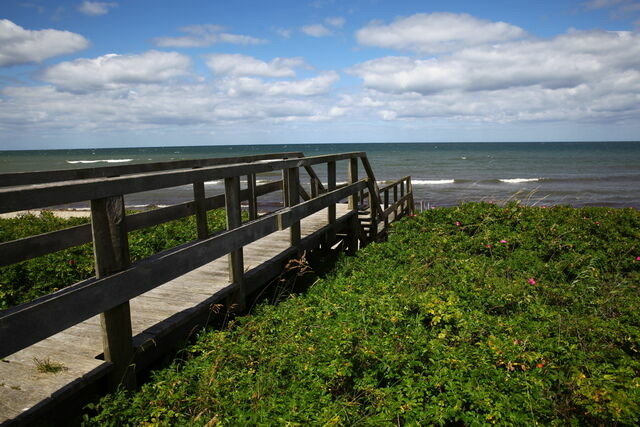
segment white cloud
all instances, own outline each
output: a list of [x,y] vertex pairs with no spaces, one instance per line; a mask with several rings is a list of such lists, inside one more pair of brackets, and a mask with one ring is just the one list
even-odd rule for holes
[[42,61],[52,57],[72,53],[84,49],[89,46],[89,41],[80,35],[70,32],[50,29],[40,30],[27,30],[6,19],[0,19],[0,66],[8,66]]
[[72,132],[111,132],[115,129],[123,129],[128,132],[145,131],[156,129],[197,129],[203,127],[236,126],[240,123],[250,123],[255,126],[279,123],[323,121],[341,110],[331,110],[336,106],[330,97],[300,97],[291,94],[293,86],[285,90],[279,85],[264,93],[256,92],[253,96],[245,97],[226,94],[228,88],[215,84],[199,84],[176,82],[172,84],[150,84],[137,87],[135,91],[125,88],[88,92],[61,92],[52,86],[6,87],[0,92],[3,100],[0,104],[0,126],[8,136],[9,132],[18,134],[28,131],[54,135]]
[[62,62],[44,70],[41,75],[42,79],[52,83],[61,89],[69,91],[80,92],[105,89],[115,89],[137,84],[147,84],[160,82],[188,74],[192,62],[187,56],[174,52],[149,51],[138,55],[123,55],[109,54],[93,59],[79,59],[69,62]]
[[108,13],[110,9],[117,7],[117,3],[113,2],[99,2],[85,1],[79,6],[78,10],[83,13],[90,16],[95,16],[104,15]]
[[223,32],[225,27],[209,24],[207,25],[197,25],[182,27],[179,30],[187,35],[176,37],[160,37],[153,39],[154,44],[163,47],[205,47],[220,43],[225,43],[245,45],[254,45],[266,43],[266,40],[261,39],[245,35],[232,34]]
[[329,25],[336,28],[342,28],[346,22],[344,18],[340,17],[331,17],[324,20]]
[[352,67],[350,72],[362,78],[365,86],[366,103],[358,98],[350,97],[344,98],[345,107],[358,107],[389,120],[407,120],[429,117],[445,117],[462,120],[503,123],[517,121],[603,121],[640,119],[640,34],[630,32],[573,31],[549,40],[529,40],[465,48],[448,55],[426,59],[406,57],[388,57],[371,60]]
[[359,43],[363,45],[414,51],[422,53],[435,53],[452,51],[465,47],[522,38],[527,34],[521,28],[502,22],[492,22],[476,18],[466,14],[440,13],[433,13],[429,14],[416,14],[409,17],[397,19],[389,25],[379,22],[373,22],[356,32],[356,37]]
[[640,37],[634,33],[595,32],[580,32],[576,31],[550,40],[524,41],[463,49],[450,55],[422,60],[408,57],[387,57],[371,60],[353,67],[349,70],[362,78],[366,87],[385,92],[415,92],[425,94],[450,90],[471,91],[506,89],[511,87],[534,86],[551,89],[565,87],[574,87],[584,83],[597,84],[604,78],[610,79],[620,71],[640,72]]
[[264,82],[260,79],[247,77],[228,79],[220,83],[221,87],[227,89],[227,94],[231,96],[254,96],[258,95],[267,96],[313,96],[327,94],[330,90],[333,84],[339,80],[339,75],[335,72],[328,72],[312,78],[293,81]]
[[331,30],[321,24],[312,24],[314,25],[309,25],[301,27],[301,31],[306,34],[313,37],[320,37],[329,36],[333,34]]
[[251,76],[258,76],[278,78],[281,77],[292,77],[296,74],[294,68],[304,66],[305,64],[303,58],[276,58],[269,62],[266,62],[253,57],[239,54],[212,54],[207,56],[207,65],[216,75]]

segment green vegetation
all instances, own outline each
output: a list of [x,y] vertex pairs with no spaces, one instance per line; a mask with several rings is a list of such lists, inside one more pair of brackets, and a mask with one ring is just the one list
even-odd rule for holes
[[[5,267],[0,267],[0,309],[5,309],[18,304],[29,301],[95,275],[92,244],[86,244]],[[196,239],[195,217],[191,216],[129,233],[130,254],[132,261],[140,260],[153,254],[189,241]],[[43,211],[39,216],[29,215],[8,219],[0,219],[0,242],[7,241],[88,223],[90,218],[80,218],[62,219],[47,211]],[[224,210],[208,212],[208,224],[210,230],[220,230],[226,226]]]
[[136,393],[120,392],[106,397],[94,406],[87,424],[130,425],[148,424],[177,425],[335,424],[342,425],[459,424],[637,424],[640,420],[640,213],[631,209],[553,207],[547,208],[474,204],[432,210],[397,223],[387,243],[370,245],[351,258],[343,257],[333,273],[317,281],[305,294],[291,296],[277,305],[261,304],[252,315],[237,320],[224,329],[205,332],[169,368],[153,373],[153,380]]
[[63,364],[59,362],[53,361],[48,357],[41,359],[34,357],[34,363],[38,372],[43,373],[53,373],[53,374],[68,370],[68,368]]

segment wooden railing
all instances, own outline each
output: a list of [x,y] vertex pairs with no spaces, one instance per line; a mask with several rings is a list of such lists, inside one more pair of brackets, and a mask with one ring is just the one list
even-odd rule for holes
[[[129,300],[225,255],[229,258],[230,302],[243,308],[246,297],[242,247],[278,230],[289,228],[291,245],[295,247],[301,240],[300,220],[327,207],[329,234],[336,234],[336,203],[348,198],[351,211],[350,229],[355,233],[359,201],[366,198],[370,201],[371,223],[370,239],[376,238],[380,221],[387,225],[392,214],[394,219],[412,209],[411,183],[409,176],[379,190],[365,153],[357,152],[303,158],[301,153],[282,153],[258,156],[159,163],[63,171],[8,174],[0,175],[0,213],[90,201],[92,223],[0,244],[0,266],[14,263],[93,241],[96,276],[35,300],[0,312],[0,359],[100,313],[103,326],[105,359],[114,365],[113,378],[131,378],[129,367],[133,352]],[[129,258],[127,232],[184,217],[195,214],[198,239],[162,252],[132,264]],[[193,185],[193,201],[151,211],[126,215],[124,200],[126,194],[179,186]],[[257,217],[257,197],[282,190],[284,208]],[[227,230],[213,234],[209,232],[206,217],[207,210],[226,208]],[[205,197],[204,182],[224,179],[224,194]],[[256,186],[256,174],[281,171],[283,179]],[[336,162],[348,161],[347,184],[338,189]],[[312,166],[326,164],[327,184],[323,185]],[[309,178],[309,192],[300,184],[300,167],[305,170]],[[242,223],[241,202],[247,200],[250,220]],[[358,179],[358,160],[361,160],[368,178]],[[240,189],[240,176],[247,177],[247,188]],[[393,189],[393,204],[388,198]]]

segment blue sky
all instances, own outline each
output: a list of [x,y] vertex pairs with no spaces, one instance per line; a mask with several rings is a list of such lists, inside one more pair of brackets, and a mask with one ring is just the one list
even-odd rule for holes
[[2,0],[0,7],[0,149],[125,147],[131,146],[351,142],[629,140],[640,140],[640,0],[475,1],[304,0],[292,1],[197,1],[127,0],[99,2],[84,1]]

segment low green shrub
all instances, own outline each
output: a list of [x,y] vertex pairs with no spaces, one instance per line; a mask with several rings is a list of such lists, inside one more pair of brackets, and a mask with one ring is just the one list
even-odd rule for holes
[[430,210],[397,223],[387,243],[369,245],[355,256],[342,258],[334,273],[317,281],[304,295],[292,295],[279,305],[260,304],[253,314],[237,320],[226,329],[204,332],[169,368],[155,372],[138,393],[120,392],[104,397],[84,420],[89,425],[241,425],[324,424],[328,425],[509,424],[637,424],[640,420],[640,213],[631,209],[500,206],[475,202],[452,208]]
[[[0,268],[0,309],[5,309],[18,304],[29,301],[95,275],[94,268],[93,249],[90,243]],[[131,259],[135,261],[145,258],[153,254],[192,240],[196,239],[196,229],[195,218],[192,216],[128,233]],[[8,241],[88,223],[90,218],[77,218],[63,219],[48,211],[44,211],[39,215],[26,215],[16,218],[0,219],[0,242]],[[219,210],[208,212],[208,228],[213,231],[223,229],[226,223],[224,211]]]

